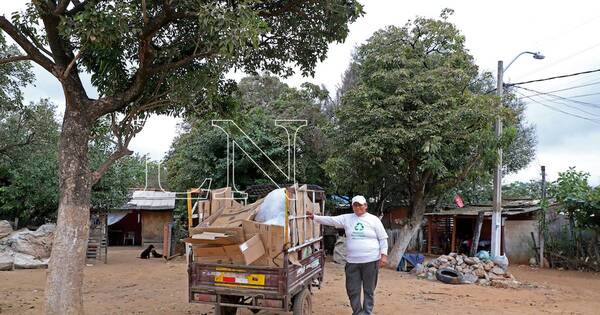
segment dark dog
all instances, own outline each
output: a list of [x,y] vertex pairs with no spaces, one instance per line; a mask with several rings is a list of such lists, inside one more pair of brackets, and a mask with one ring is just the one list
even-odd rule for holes
[[164,256],[156,251],[157,250],[152,249],[151,253],[154,258],[161,258]]
[[154,250],[154,246],[152,245],[150,245],[141,253],[139,258],[144,259],[149,259],[150,257],[151,252],[155,251]]

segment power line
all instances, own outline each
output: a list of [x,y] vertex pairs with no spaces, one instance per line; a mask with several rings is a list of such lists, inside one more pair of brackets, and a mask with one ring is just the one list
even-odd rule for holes
[[[555,90],[548,91],[544,93],[540,93],[527,96],[529,97],[536,96],[542,94],[549,93],[560,92],[575,89],[583,87],[595,85],[600,84],[600,81],[596,81],[592,83],[583,84],[566,88]],[[600,93],[590,93],[592,94],[587,94],[572,96],[568,96],[571,97],[579,97],[593,95],[600,94]]]
[[554,104],[566,106],[570,108],[581,112],[598,118],[599,120],[600,118],[600,113],[596,113],[584,110],[574,105],[572,105],[564,101],[557,100],[548,98],[548,96],[535,96],[537,97],[548,102],[554,103]]
[[525,90],[536,93],[542,95],[547,95],[556,98],[564,100],[583,105],[589,106],[595,108],[600,108],[600,104],[598,104],[586,102],[571,99],[557,95],[545,92],[542,92],[532,89],[519,86],[515,86],[515,87],[520,89]]
[[550,77],[546,78],[527,81],[518,82],[516,83],[509,83],[505,85],[507,86],[515,86],[519,85],[545,81],[575,76],[579,75],[592,73],[596,72],[600,72],[600,69],[593,69],[595,70],[591,70],[580,72],[569,74]]
[[[548,108],[554,111],[558,112],[577,118],[589,121],[596,124],[600,125],[600,120],[592,119],[587,117],[572,113],[562,110],[550,105],[546,104],[543,103],[531,98],[530,100],[538,104]],[[519,94],[522,95],[524,94],[516,92]]]

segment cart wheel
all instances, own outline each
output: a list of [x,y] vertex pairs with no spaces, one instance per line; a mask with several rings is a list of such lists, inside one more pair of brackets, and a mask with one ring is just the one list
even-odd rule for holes
[[[220,314],[223,315],[234,315],[238,312],[236,307],[226,306],[220,306]],[[221,296],[221,301],[225,303],[237,303],[239,302],[239,298],[234,296]]]
[[294,297],[293,302],[293,315],[308,315],[312,314],[312,302],[310,292],[308,289],[304,289]]

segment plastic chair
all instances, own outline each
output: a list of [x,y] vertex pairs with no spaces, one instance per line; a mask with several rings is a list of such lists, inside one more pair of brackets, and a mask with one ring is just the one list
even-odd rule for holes
[[128,233],[124,234],[123,244],[124,246],[127,245],[127,241],[131,241],[131,245],[134,246],[135,244],[135,232],[126,232]]

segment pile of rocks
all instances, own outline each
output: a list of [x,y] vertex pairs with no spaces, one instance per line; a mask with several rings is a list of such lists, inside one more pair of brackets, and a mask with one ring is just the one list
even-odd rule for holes
[[47,268],[51,250],[53,236],[55,229],[55,224],[47,224],[40,226],[37,230],[33,231],[25,228],[14,232],[9,222],[4,220],[0,222],[0,271],[18,269]]
[[507,269],[507,266],[502,266],[490,260],[482,260],[476,257],[469,257],[463,254],[451,253],[448,255],[443,255],[428,262],[425,266],[421,265],[416,266],[411,272],[416,273],[419,278],[423,278],[431,280],[436,280],[436,273],[438,269],[447,268],[454,270],[460,273],[462,283],[470,284],[489,285],[501,287],[518,287],[520,284]]

